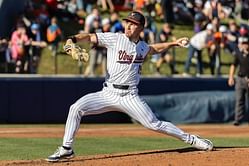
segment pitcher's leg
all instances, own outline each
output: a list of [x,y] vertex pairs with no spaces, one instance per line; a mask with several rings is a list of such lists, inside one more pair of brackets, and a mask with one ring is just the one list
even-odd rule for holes
[[98,114],[110,111],[112,111],[114,107],[116,110],[115,103],[118,103],[119,97],[113,93],[108,93],[110,92],[103,89],[102,91],[94,93],[89,94],[85,96],[84,96],[74,103],[70,108],[65,128],[64,138],[63,139],[63,143],[52,155],[48,156],[47,161],[54,162],[58,161],[62,159],[68,159],[74,157],[74,152],[72,147],[73,145],[75,135],[80,126],[81,118],[84,115],[89,115]]
[[145,127],[152,130],[166,134],[177,138],[185,142],[189,142],[192,141],[189,134],[184,132],[173,124],[172,123],[158,120],[145,101],[141,100],[137,95],[136,97],[128,98],[122,101],[122,105],[124,108],[126,113],[138,121]]
[[183,131],[171,123],[169,122],[161,121],[156,118],[154,114],[146,103],[146,102],[140,99],[139,96],[134,95],[130,95],[130,96],[123,99],[121,103],[123,104],[121,104],[124,108],[125,112],[126,112],[132,117],[137,120],[143,125],[148,128],[155,131],[170,135],[183,141],[189,144],[198,149],[203,150],[211,150],[213,149],[213,145],[211,141],[207,139],[203,139],[195,135],[190,134]]
[[76,132],[78,131],[80,125],[82,114],[80,110],[80,109],[77,108],[76,103],[72,105],[71,105],[67,119],[65,127],[65,131],[63,141],[63,146],[66,147],[72,147],[72,146]]
[[63,141],[63,146],[66,147],[72,147],[75,135],[80,126],[80,124],[82,116],[86,115],[90,115],[103,113],[109,111],[106,109],[102,109],[111,105],[110,101],[116,101],[113,97],[109,100],[107,96],[103,96],[103,92],[101,91],[102,92],[92,93],[85,96],[84,96],[77,101],[72,105],[71,105],[68,116],[65,128],[65,131]]

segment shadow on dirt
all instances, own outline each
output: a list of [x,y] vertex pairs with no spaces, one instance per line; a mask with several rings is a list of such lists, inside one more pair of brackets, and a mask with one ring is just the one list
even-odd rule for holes
[[[171,152],[182,153],[194,152],[201,151],[191,147],[187,147],[187,148],[174,149],[162,150],[149,151],[143,152],[127,153],[123,154],[105,155],[98,156],[92,157],[94,156],[89,157],[77,158],[79,159],[75,158],[76,159],[71,160],[71,162],[75,162],[91,160],[98,160],[112,158],[116,158],[127,157],[134,156],[145,155],[154,154],[167,153]],[[249,146],[230,146],[228,147],[214,147],[214,150],[212,151],[220,151],[226,149],[246,148],[249,148]]]
[[[112,159],[115,158],[127,157],[134,156],[145,155],[154,154],[167,153],[172,152],[183,153],[187,153],[189,152],[200,151],[196,149],[191,147],[188,147],[186,148],[175,149],[161,150],[148,151],[142,152],[129,153],[121,154],[107,155],[95,156],[79,158],[78,159],[76,158],[72,160],[71,161],[71,162],[75,162],[91,160],[98,160],[112,158]],[[228,148],[233,148],[231,147],[230,147]],[[65,160],[64,162],[66,162]]]
[[230,149],[243,148],[249,148],[249,146],[224,146],[220,147],[214,147],[214,150],[212,151],[220,151],[226,149]]

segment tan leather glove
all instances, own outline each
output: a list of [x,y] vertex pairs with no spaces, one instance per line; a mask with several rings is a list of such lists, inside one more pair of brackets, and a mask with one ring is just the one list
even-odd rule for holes
[[82,49],[81,47],[74,43],[73,42],[71,39],[68,39],[66,42],[66,43],[63,48],[65,52],[69,55],[71,55],[74,60],[78,60],[83,62],[87,62],[89,59],[89,53],[85,50],[87,49]]

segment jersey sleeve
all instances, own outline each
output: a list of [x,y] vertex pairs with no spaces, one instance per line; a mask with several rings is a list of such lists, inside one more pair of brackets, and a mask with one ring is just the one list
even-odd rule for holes
[[233,58],[234,56],[232,63],[233,65],[238,66],[239,62],[239,55],[240,53],[239,48],[235,48],[235,49],[232,54],[233,54]]
[[103,47],[109,48],[115,46],[117,42],[118,34],[116,33],[107,32],[105,33],[96,33],[98,42],[98,45],[105,46]]
[[146,42],[142,41],[140,41],[137,45],[136,50],[138,54],[143,55],[144,58],[146,58],[146,57],[149,53],[151,48],[150,47]]
[[149,53],[151,48],[146,42],[142,42],[143,47],[144,49],[143,48],[145,56],[147,56]]
[[232,64],[235,66],[238,66],[239,62],[239,59],[237,53],[234,57]]

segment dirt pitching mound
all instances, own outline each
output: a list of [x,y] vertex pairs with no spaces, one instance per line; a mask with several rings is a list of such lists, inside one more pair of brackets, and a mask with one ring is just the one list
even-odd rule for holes
[[115,166],[160,166],[164,165],[169,166],[178,166],[182,165],[187,166],[212,166],[216,165],[229,166],[234,166],[236,165],[245,166],[249,164],[248,156],[249,148],[217,148],[213,151],[208,152],[198,151],[192,148],[187,148],[183,149],[166,150],[156,151],[151,151],[132,153],[128,153],[112,155],[101,155],[91,156],[81,157],[83,156],[76,157],[70,160],[66,160],[55,163],[49,163],[44,160],[22,161],[14,161],[1,163],[7,166],[61,166]]
[[[208,166],[219,165],[228,166],[241,165],[239,166],[249,165],[249,161],[248,156],[249,152],[249,148],[243,147],[215,147],[214,151],[206,152],[196,150],[192,148],[174,149],[147,151],[109,155],[82,156],[78,156],[70,160],[67,160],[55,163],[49,163],[42,159],[38,160],[0,161],[0,165],[13,166],[25,165],[26,166],[49,166],[53,165],[68,166],[118,166],[160,166],[164,165],[171,166],[177,166],[181,165],[188,166]],[[143,136],[154,137],[165,137],[165,136],[148,130],[138,125],[116,125],[112,126],[98,125],[88,125],[81,128],[77,135],[78,137],[105,136],[117,137],[124,136],[139,137]],[[229,125],[189,125],[185,126],[178,126],[186,132],[198,134],[204,137],[249,137],[249,128],[247,125],[236,127]],[[60,127],[48,127],[16,128],[15,129],[9,128],[1,128],[0,137],[27,137],[27,135],[30,137],[63,137],[64,126]],[[51,134],[46,135],[47,132]]]

